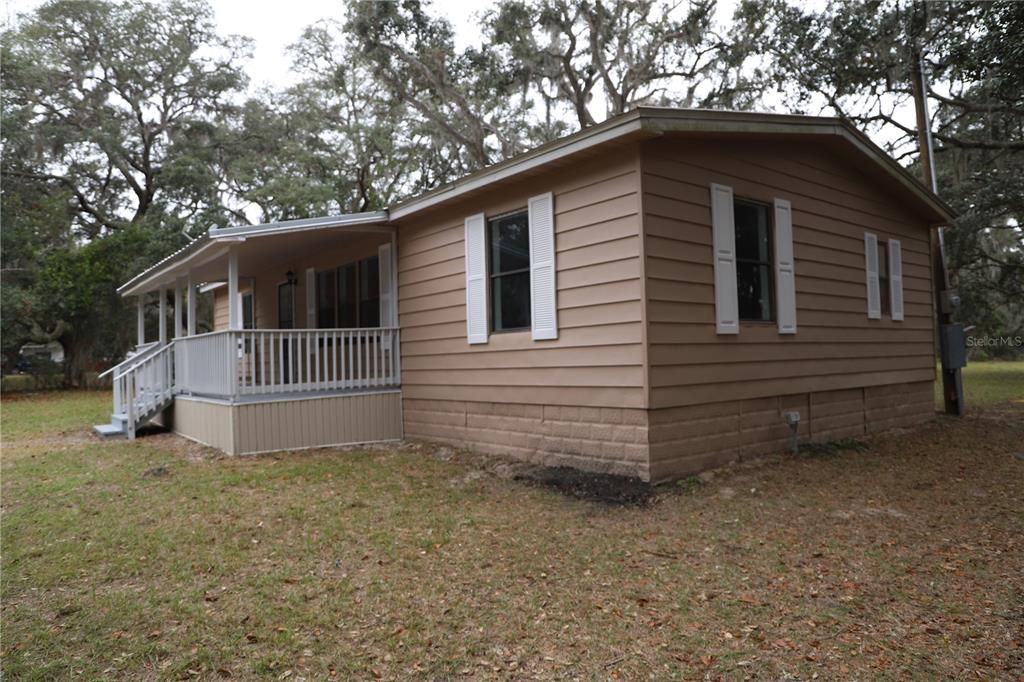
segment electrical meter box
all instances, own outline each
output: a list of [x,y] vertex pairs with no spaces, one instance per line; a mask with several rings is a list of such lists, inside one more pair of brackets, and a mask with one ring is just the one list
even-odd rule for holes
[[947,369],[959,369],[965,367],[967,363],[966,350],[966,338],[963,324],[945,324],[940,327],[940,348],[943,367]]

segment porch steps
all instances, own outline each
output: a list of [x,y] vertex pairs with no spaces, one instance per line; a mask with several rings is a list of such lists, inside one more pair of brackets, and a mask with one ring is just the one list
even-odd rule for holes
[[[111,418],[111,423],[107,424],[94,425],[93,429],[96,434],[105,439],[116,439],[128,437],[128,416],[123,413],[114,413]],[[136,427],[143,425],[169,406],[173,402],[173,398],[160,402],[155,408],[137,416]]]

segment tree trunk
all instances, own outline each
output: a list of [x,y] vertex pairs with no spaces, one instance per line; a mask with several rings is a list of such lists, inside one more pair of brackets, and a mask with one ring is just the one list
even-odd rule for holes
[[82,355],[81,350],[75,342],[74,338],[69,335],[65,335],[58,339],[64,349],[64,365],[63,370],[65,387],[76,388],[80,387],[80,381],[82,373],[81,369]]

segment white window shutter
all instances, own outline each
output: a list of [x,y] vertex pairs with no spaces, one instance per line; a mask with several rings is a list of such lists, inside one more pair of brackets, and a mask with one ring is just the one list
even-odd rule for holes
[[314,329],[318,327],[317,314],[317,280],[315,268],[308,268],[306,272],[306,321],[305,328],[310,329]]
[[530,198],[528,202],[528,215],[529,229],[532,339],[537,340],[558,339],[555,248],[554,227],[553,193],[542,195]]
[[487,302],[488,294],[486,246],[486,222],[485,217],[483,213],[465,218],[465,255],[467,336],[469,344],[482,344],[488,341],[488,326]]
[[397,326],[396,302],[394,280],[394,262],[392,256],[393,250],[391,242],[378,246],[379,278],[380,326],[385,327]]
[[876,234],[865,233],[865,260],[867,295],[867,318],[872,319],[881,319],[881,302],[879,276],[878,241]]
[[716,312],[716,330],[718,334],[738,334],[738,303],[733,194],[732,187],[712,183],[711,188],[711,205],[713,236],[714,264],[714,281]]
[[791,204],[787,200],[775,199],[774,204],[776,295],[778,330],[779,334],[795,334],[797,330],[796,315],[795,284]]
[[903,321],[904,317],[903,283],[902,272],[902,266],[901,245],[899,240],[890,239],[888,243],[889,253],[889,283],[891,302],[891,318],[895,321]]

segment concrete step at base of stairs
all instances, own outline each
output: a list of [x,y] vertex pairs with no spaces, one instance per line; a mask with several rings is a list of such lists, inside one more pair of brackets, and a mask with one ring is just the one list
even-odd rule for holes
[[100,424],[93,427],[95,433],[106,439],[127,438],[127,433],[120,426],[113,424]]

